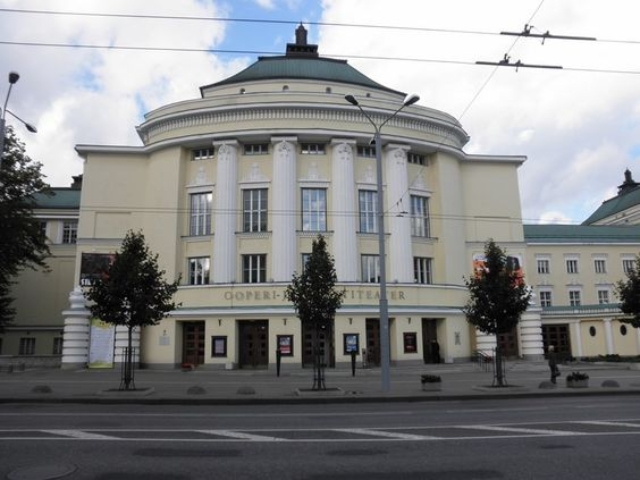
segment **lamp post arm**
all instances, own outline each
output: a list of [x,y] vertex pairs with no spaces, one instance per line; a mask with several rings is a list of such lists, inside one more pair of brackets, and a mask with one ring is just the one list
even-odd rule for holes
[[12,116],[18,120],[26,127],[29,132],[33,133],[37,133],[37,131],[36,127],[22,119],[11,111],[5,108],[5,112],[10,114]]

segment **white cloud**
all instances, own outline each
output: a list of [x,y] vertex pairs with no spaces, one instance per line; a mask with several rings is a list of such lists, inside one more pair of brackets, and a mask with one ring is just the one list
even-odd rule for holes
[[274,0],[255,0],[255,2],[259,7],[264,9],[271,10],[275,9],[276,7]]

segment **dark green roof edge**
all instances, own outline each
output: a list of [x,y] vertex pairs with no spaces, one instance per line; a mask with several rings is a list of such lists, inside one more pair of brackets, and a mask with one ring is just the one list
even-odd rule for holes
[[52,187],[45,192],[34,194],[35,208],[42,209],[80,209],[80,202],[81,190],[67,187]]
[[530,225],[523,225],[524,239],[527,244],[544,243],[640,243],[640,225],[636,226],[610,226],[588,225],[560,225],[556,224]]
[[608,217],[613,216],[618,213],[628,209],[636,205],[640,204],[640,188],[635,189],[614,197],[603,202],[600,207],[583,222],[583,225],[589,225]]
[[278,79],[293,79],[325,81],[344,83],[381,90],[405,96],[404,92],[397,91],[379,84],[348,64],[346,60],[319,57],[313,58],[303,58],[283,56],[275,57],[259,57],[258,61],[236,74],[219,82],[200,87],[201,94],[208,88],[261,80]]

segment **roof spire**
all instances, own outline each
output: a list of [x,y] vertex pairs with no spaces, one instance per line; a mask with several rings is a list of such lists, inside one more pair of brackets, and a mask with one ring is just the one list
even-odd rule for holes
[[640,184],[634,181],[631,173],[629,169],[627,168],[624,173],[625,180],[618,188],[618,195],[622,195],[628,192],[637,188]]
[[287,44],[286,55],[288,57],[297,57],[318,58],[318,47],[319,46],[307,43],[307,31],[301,22],[295,32],[296,44],[289,43]]

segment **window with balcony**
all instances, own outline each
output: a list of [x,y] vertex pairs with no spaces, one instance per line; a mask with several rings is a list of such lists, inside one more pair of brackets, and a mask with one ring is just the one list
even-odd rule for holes
[[243,191],[243,232],[263,232],[267,231],[268,207],[268,189],[249,189]]
[[376,191],[360,190],[359,195],[360,221],[360,233],[378,233],[378,218],[377,208],[378,194]]
[[608,289],[600,289],[597,291],[598,299],[598,303],[601,304],[609,304],[610,302],[610,293]]
[[323,232],[327,230],[327,206],[326,189],[308,188],[302,188],[302,231]]

